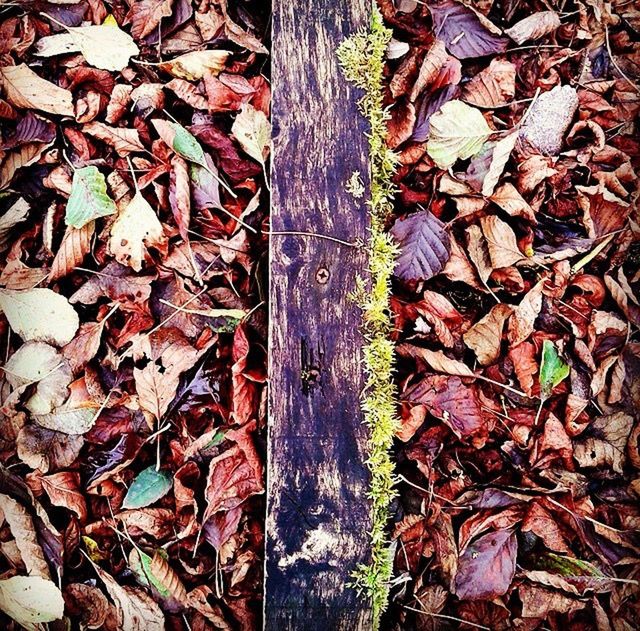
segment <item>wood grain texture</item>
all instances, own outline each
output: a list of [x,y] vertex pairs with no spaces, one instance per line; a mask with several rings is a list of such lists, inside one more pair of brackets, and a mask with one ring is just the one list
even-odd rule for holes
[[[366,272],[366,251],[317,237],[272,235],[270,253],[270,414],[269,419],[265,602],[265,627],[268,631],[367,630],[372,628],[370,605],[346,585],[358,563],[369,562],[370,503],[366,497],[370,478],[365,465],[367,434],[360,409],[360,395],[363,387],[361,312],[348,296],[355,288],[356,277]],[[273,79],[272,231],[305,231],[351,241],[366,239],[368,216],[364,200],[357,201],[344,190],[346,181],[356,169],[366,178],[367,168],[366,124],[355,108],[358,96],[341,75],[335,52],[341,41],[368,23],[370,8],[368,0],[339,0],[329,3],[311,3],[300,0],[275,0],[273,8]]]

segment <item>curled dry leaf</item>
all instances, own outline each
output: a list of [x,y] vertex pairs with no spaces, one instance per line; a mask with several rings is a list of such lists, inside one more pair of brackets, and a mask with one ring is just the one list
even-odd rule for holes
[[76,460],[84,443],[83,437],[79,435],[69,435],[59,432],[49,430],[34,424],[26,425],[19,431],[16,442],[18,456],[26,464],[33,469],[38,469],[44,473],[66,468],[72,465]]
[[463,336],[464,341],[467,346],[474,351],[478,360],[481,365],[486,366],[495,362],[499,358],[504,327],[505,323],[514,309],[510,305],[499,303],[492,307],[491,311],[468,330]]
[[516,308],[510,318],[508,330],[508,341],[514,346],[516,346],[528,338],[534,330],[535,321],[542,307],[543,291],[543,284],[540,282],[530,289]]
[[633,417],[623,412],[617,412],[611,415],[602,416],[594,420],[585,434],[585,439],[575,444],[574,455],[580,466],[588,468],[597,467],[609,467],[615,472],[622,475],[627,457],[626,452],[627,444],[634,422]]
[[120,127],[111,127],[99,122],[92,122],[83,126],[83,131],[88,134],[114,147],[119,156],[126,156],[133,152],[140,151],[144,151],[144,147],[141,142],[139,137],[138,130]]
[[95,231],[95,221],[90,221],[80,228],[76,228],[68,226],[62,241],[52,263],[48,278],[50,282],[57,280],[67,275],[73,271],[75,267],[80,266],[91,249],[91,240]]
[[561,24],[558,14],[554,11],[549,10],[535,13],[524,18],[511,27],[505,30],[506,34],[519,45],[523,44],[527,41],[540,39],[556,30]]
[[515,92],[515,86],[516,68],[514,64],[504,59],[493,59],[489,66],[476,75],[462,87],[461,99],[468,103],[477,107],[492,108],[504,105],[514,98]]
[[0,508],[15,540],[23,562],[29,575],[51,580],[51,576],[48,564],[45,558],[42,547],[39,543],[32,517],[24,506],[14,499],[4,494],[0,494]]
[[168,61],[162,62],[158,65],[161,69],[176,77],[193,81],[200,80],[208,73],[219,74],[224,67],[227,59],[230,53],[224,50],[204,50],[190,52]]
[[24,198],[18,198],[5,213],[0,216],[0,252],[6,250],[9,244],[9,237],[12,230],[15,226],[25,221],[29,214],[30,207]]
[[47,494],[52,504],[69,509],[76,514],[81,523],[85,523],[87,518],[87,507],[85,499],[81,491],[81,482],[79,472],[63,471],[50,475],[40,476],[39,480],[44,490]]
[[262,111],[258,110],[248,103],[245,103],[236,118],[232,127],[232,133],[247,154],[264,166],[267,157],[269,153],[269,149],[271,138],[271,126],[267,117]]

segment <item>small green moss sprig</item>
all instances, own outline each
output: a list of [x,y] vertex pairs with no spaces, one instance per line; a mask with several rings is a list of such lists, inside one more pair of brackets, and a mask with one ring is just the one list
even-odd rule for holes
[[390,215],[395,188],[392,179],[397,163],[397,156],[386,145],[388,112],[383,106],[383,76],[386,50],[391,36],[391,30],[385,27],[381,14],[374,0],[370,28],[358,32],[342,43],[337,52],[345,77],[364,92],[359,102],[359,109],[369,122],[370,198],[368,202],[371,225],[368,243],[369,275],[368,282],[358,278],[357,298],[363,313],[363,330],[366,342],[363,350],[366,385],[362,402],[364,421],[369,430],[369,444],[367,464],[371,474],[370,497],[372,501],[371,560],[369,565],[360,565],[353,574],[354,586],[371,598],[375,629],[387,605],[389,588],[393,568],[393,560],[387,535],[390,504],[395,496],[396,477],[390,452],[398,425],[396,388],[393,379],[395,368],[393,343],[390,338],[392,323],[390,311],[391,280],[398,248],[384,228]]

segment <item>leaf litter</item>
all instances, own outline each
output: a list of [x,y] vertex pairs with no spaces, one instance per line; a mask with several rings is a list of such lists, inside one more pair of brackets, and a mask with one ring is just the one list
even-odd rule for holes
[[[0,375],[0,506],[3,514],[0,589],[0,627],[13,628],[194,629],[258,628],[261,613],[264,512],[263,457],[266,316],[262,267],[266,250],[268,127],[270,98],[268,42],[269,9],[263,4],[175,0],[114,3],[74,0],[65,3],[7,4],[0,16],[0,247],[0,331],[3,366]],[[224,108],[221,103],[215,81],[224,86]]]
[[395,210],[388,227],[401,249],[392,288],[401,418],[395,455],[400,495],[391,512],[393,539],[397,543],[390,606],[382,626],[391,629],[620,629],[637,627],[638,583],[638,468],[640,340],[635,307],[640,302],[640,236],[638,212],[640,145],[634,132],[640,107],[639,86],[640,33],[636,10],[623,4],[567,3],[436,0],[405,2],[378,1],[395,40],[386,68],[386,104],[390,113],[389,143],[399,156]]

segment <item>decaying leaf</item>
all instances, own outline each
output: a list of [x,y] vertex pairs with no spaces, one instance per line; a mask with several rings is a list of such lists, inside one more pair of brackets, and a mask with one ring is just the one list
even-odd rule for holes
[[265,114],[261,111],[254,108],[250,103],[244,104],[237,116],[232,127],[232,133],[242,147],[251,157],[264,166],[266,159],[268,155],[271,138],[271,126]]
[[463,336],[465,344],[474,351],[480,363],[485,366],[494,363],[498,358],[500,353],[504,327],[505,323],[514,309],[509,305],[500,303],[493,306],[489,313],[470,328]]
[[534,13],[524,18],[511,27],[505,30],[506,34],[520,46],[527,41],[540,39],[556,30],[561,25],[560,18],[556,12],[550,10]]
[[207,73],[219,74],[224,67],[226,61],[230,54],[227,50],[203,50],[190,52],[159,64],[160,68],[176,77],[194,81],[202,79]]
[[41,624],[59,620],[63,617],[65,604],[62,594],[57,586],[51,581],[38,576],[16,576],[0,581],[0,609],[29,631],[37,631],[42,628]]

